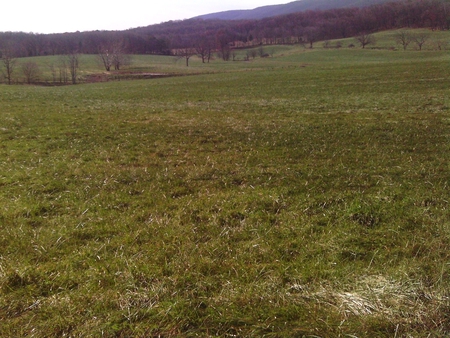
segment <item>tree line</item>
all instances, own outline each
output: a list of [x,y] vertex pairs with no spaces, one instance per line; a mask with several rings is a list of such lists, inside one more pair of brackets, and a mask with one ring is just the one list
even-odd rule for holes
[[[1,65],[1,72],[7,84],[12,85],[15,81],[14,77],[17,73],[17,67],[23,76],[25,83],[30,84],[39,82],[41,74],[41,70],[36,62],[32,61],[22,62],[18,67],[17,59],[12,52],[10,48],[7,47],[2,50]],[[52,76],[53,84],[67,84],[69,83],[76,84],[78,80],[78,74],[80,54],[75,53],[71,53],[66,55],[60,55],[57,62],[49,66]]]

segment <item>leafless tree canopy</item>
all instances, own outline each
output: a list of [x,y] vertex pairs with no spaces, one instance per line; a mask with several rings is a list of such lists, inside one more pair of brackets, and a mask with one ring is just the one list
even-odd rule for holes
[[365,48],[366,45],[373,44],[375,43],[375,38],[372,34],[368,33],[361,33],[355,37],[358,42],[362,48]]
[[205,35],[201,35],[194,44],[197,55],[202,59],[202,63],[208,62],[209,63],[211,59],[215,44],[213,39]]
[[429,35],[425,33],[417,33],[413,35],[413,41],[417,46],[419,50],[422,50],[423,45],[428,41],[429,37]]
[[185,48],[181,49],[178,49],[176,53],[177,57],[185,59],[187,68],[189,65],[189,59],[197,53],[195,48]]
[[29,84],[33,83],[39,80],[40,72],[39,66],[38,66],[36,62],[26,62],[21,65],[23,75],[25,76],[25,81]]
[[309,45],[309,48],[312,49],[315,42],[319,40],[320,36],[320,31],[317,27],[309,26],[311,27],[307,27],[303,30],[303,34],[302,41],[306,41]]
[[395,35],[396,42],[401,45],[402,45],[403,49],[406,50],[408,46],[411,42],[412,40],[412,36],[410,32],[406,30],[399,30]]
[[119,70],[122,69],[123,66],[126,66],[130,64],[131,60],[129,55],[124,52],[115,52],[113,56],[113,62],[114,68],[115,70]]
[[119,70],[130,63],[130,58],[127,53],[125,45],[123,41],[117,40],[111,40],[99,46],[98,57],[99,63],[109,72],[113,66],[115,70]]

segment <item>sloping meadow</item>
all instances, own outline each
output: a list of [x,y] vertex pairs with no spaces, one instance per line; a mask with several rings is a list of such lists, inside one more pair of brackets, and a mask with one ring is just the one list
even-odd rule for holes
[[340,60],[337,51],[320,51],[261,60],[261,69],[245,72],[60,87],[1,86],[0,95],[0,336],[69,337],[228,336],[355,336],[359,337],[444,336],[450,332],[449,271],[450,90],[448,60],[439,52],[344,51]]

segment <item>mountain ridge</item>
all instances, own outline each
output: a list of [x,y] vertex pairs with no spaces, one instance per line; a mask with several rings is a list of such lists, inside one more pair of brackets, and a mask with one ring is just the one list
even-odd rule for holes
[[366,7],[391,1],[393,0],[298,0],[289,3],[276,5],[269,5],[247,10],[231,10],[207,14],[194,17],[193,19],[203,19],[207,20],[211,19],[228,20],[253,20],[305,11],[310,10],[325,10],[339,8],[362,7]]

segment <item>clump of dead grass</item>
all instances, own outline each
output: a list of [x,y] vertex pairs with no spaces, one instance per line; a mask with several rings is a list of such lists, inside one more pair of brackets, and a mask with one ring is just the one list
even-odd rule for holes
[[367,321],[378,319],[391,324],[397,334],[417,329],[421,331],[438,332],[442,334],[448,332],[449,324],[446,312],[450,304],[448,295],[444,292],[426,287],[422,283],[409,280],[403,281],[392,279],[379,275],[375,276],[364,276],[352,285],[338,286],[324,285],[317,289],[311,290],[299,284],[292,284],[290,291],[299,295],[304,300],[318,304],[323,307],[330,308],[339,313],[342,318],[341,326],[348,320],[357,319]]

